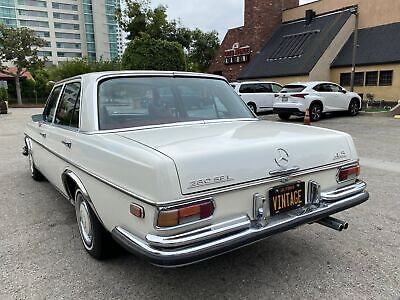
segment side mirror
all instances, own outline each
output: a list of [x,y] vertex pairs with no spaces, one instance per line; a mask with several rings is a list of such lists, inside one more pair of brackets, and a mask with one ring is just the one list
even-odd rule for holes
[[343,89],[340,91],[344,94],[348,93],[347,92],[347,90]]
[[44,117],[43,114],[35,114],[37,115],[32,115],[31,117],[33,122],[37,122],[44,121]]

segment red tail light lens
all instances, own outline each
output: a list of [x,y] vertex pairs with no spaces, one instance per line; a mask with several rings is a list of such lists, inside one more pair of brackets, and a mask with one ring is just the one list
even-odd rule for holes
[[158,215],[157,226],[160,227],[171,227],[189,223],[208,218],[212,216],[214,212],[214,204],[211,200],[203,202],[189,205],[174,209],[165,210],[161,210]]
[[308,94],[294,94],[290,96],[294,97],[301,98],[305,99],[306,96],[308,96]]
[[349,181],[347,180],[355,179],[359,176],[360,172],[360,167],[359,165],[355,165],[357,166],[346,167],[339,169],[337,177],[337,181],[340,182]]

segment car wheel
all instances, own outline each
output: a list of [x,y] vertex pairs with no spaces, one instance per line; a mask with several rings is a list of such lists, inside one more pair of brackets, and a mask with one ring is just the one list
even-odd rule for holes
[[256,114],[257,114],[257,106],[253,103],[249,103],[247,104],[250,109]]
[[281,120],[285,120],[285,121],[290,119],[291,115],[292,114],[283,113],[279,113],[278,115]]
[[110,253],[110,247],[113,242],[108,232],[104,228],[94,213],[85,197],[80,189],[77,189],[75,193],[75,205],[76,217],[81,238],[83,244],[87,252],[93,257],[100,260],[106,258]]
[[316,122],[320,120],[322,116],[322,106],[320,104],[316,103],[317,104],[312,104],[310,107],[310,119],[312,122]]
[[34,161],[33,156],[31,152],[32,151],[29,151],[28,156],[29,166],[31,174],[32,179],[36,181],[41,181],[45,178],[44,177],[41,173],[36,167]]
[[350,116],[354,116],[358,115],[359,109],[359,104],[358,100],[353,100],[355,99],[351,100],[350,104],[349,105],[348,111]]

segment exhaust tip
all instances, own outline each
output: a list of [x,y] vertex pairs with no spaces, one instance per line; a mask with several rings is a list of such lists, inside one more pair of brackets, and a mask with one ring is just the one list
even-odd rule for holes
[[343,229],[347,230],[349,226],[350,225],[346,222],[344,222],[343,225]]

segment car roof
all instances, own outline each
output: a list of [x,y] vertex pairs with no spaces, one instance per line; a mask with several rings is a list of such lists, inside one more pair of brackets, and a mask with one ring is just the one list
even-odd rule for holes
[[217,75],[201,73],[190,72],[170,71],[132,71],[129,70],[125,71],[112,71],[96,72],[88,73],[73,77],[67,78],[63,80],[56,82],[56,85],[62,84],[62,83],[79,79],[91,81],[95,81],[106,77],[119,76],[168,76],[172,77],[176,76],[183,77],[191,77],[210,78],[222,80],[227,81],[225,77]]
[[245,84],[254,84],[261,83],[276,84],[280,85],[282,84],[272,81],[245,81],[241,82],[232,82],[229,84],[236,84],[234,85]]
[[311,81],[309,82],[295,82],[287,84],[284,86],[293,85],[299,85],[310,86],[314,86],[320,84],[328,83],[329,84],[333,84],[337,85],[336,83],[327,81]]

